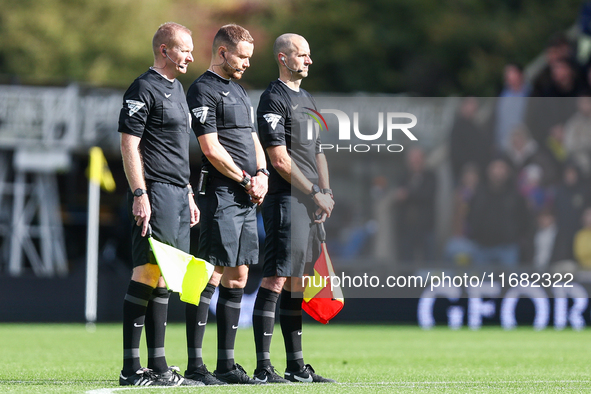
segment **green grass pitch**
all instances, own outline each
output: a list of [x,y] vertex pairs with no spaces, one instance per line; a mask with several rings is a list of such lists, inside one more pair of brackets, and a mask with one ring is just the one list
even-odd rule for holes
[[[98,324],[94,332],[87,331],[83,324],[0,324],[0,393],[80,393],[103,394],[141,391],[149,393],[180,393],[199,392],[228,393],[294,393],[425,392],[507,392],[512,393],[591,392],[591,340],[588,329],[578,332],[568,329],[563,331],[545,330],[538,332],[527,326],[509,332],[496,327],[484,328],[478,331],[463,329],[454,332],[445,326],[426,331],[414,326],[355,325],[332,325],[309,324],[304,326],[304,352],[306,359],[320,374],[339,380],[338,384],[313,384],[179,388],[126,388],[118,386],[117,379],[121,364],[121,328],[119,324]],[[167,330],[166,352],[169,364],[180,366],[183,372],[186,361],[184,324],[170,324]],[[251,329],[240,329],[237,336],[236,359],[251,374],[255,366],[254,345]],[[204,345],[205,360],[212,371],[215,367],[215,327],[212,323],[208,328]],[[277,370],[282,374],[285,364],[282,338],[278,325],[272,348],[272,358]],[[145,363],[145,345],[142,340],[142,359]]]

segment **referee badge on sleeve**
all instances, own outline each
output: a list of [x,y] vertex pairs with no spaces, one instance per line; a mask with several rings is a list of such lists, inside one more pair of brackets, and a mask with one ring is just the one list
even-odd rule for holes
[[268,114],[263,115],[264,119],[270,124],[272,129],[275,130],[276,127],[281,117],[280,115],[270,113]]
[[145,106],[145,103],[139,101],[133,100],[126,100],[126,103],[129,111],[128,114],[130,117],[137,112],[143,107]]
[[206,119],[209,107],[203,106],[203,107],[199,107],[192,109],[194,116],[198,119],[200,123],[205,124]]

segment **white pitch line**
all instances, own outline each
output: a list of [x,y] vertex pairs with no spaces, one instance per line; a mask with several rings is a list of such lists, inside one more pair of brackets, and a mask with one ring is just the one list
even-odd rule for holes
[[121,391],[141,389],[170,389],[181,388],[185,388],[188,386],[127,386],[129,387],[115,388],[104,388],[91,390],[84,393],[87,394],[112,394],[116,392]]
[[361,386],[365,385],[369,386],[374,385],[395,385],[399,386],[406,385],[436,385],[473,384],[475,385],[480,384],[494,385],[499,384],[514,384],[518,383],[535,384],[562,383],[589,383],[589,380],[551,380],[529,381],[524,381],[517,380],[513,381],[436,381],[428,382],[430,381],[408,382],[337,382],[338,385],[344,385]]
[[[382,386],[392,386],[396,387],[415,386],[438,385],[481,385],[485,384],[493,387],[500,384],[538,384],[559,383],[583,383],[588,384],[589,380],[541,380],[537,381],[459,381],[455,381],[411,382],[350,382],[336,383],[337,385],[361,387]],[[104,388],[87,391],[86,394],[112,394],[119,391],[132,390],[139,388],[135,386],[120,388]],[[144,386],[141,388],[156,388],[154,387]]]

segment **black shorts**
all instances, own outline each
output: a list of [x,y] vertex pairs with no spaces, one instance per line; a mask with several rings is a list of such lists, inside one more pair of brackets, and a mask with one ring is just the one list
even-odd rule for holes
[[216,266],[233,267],[244,265],[257,264],[259,252],[256,212],[256,205],[250,201],[250,197],[238,183],[226,178],[210,178],[204,195],[199,195],[198,203],[201,213],[201,221],[199,245],[197,257],[205,260]]
[[313,223],[312,217],[315,206],[308,196],[296,197],[287,193],[279,194],[267,195],[262,205],[262,212],[266,234],[265,245],[265,252],[263,272],[264,277],[276,276],[285,277],[303,277],[305,264],[313,262],[320,256],[320,243],[317,236],[316,227]]
[[[148,195],[151,206],[151,214],[150,223],[152,230],[152,236],[157,240],[170,245],[188,253],[190,248],[190,212],[187,189],[166,183],[152,182],[147,184]],[[157,264],[151,255],[148,237],[141,237],[142,226],[137,226],[133,216],[132,207],[134,200],[132,192],[128,190],[128,206],[131,222],[131,235],[133,267],[139,266],[150,263]]]

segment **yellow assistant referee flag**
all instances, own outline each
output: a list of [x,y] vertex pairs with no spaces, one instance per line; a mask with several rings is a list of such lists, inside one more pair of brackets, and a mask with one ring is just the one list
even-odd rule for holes
[[149,241],[156,260],[160,268],[163,277],[169,290],[180,293],[180,299],[184,302],[198,305],[201,293],[206,286],[214,271],[214,266],[206,261],[195,257],[178,249],[149,237]]

